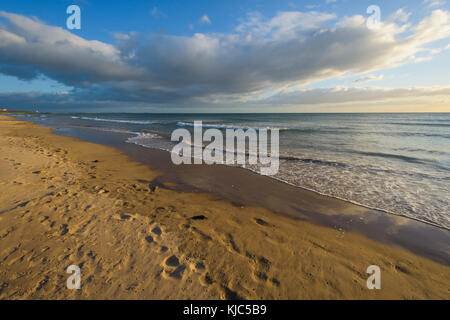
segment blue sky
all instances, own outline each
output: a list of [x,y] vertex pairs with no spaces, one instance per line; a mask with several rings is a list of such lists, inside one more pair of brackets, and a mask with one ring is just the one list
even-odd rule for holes
[[[450,6],[443,0],[377,1],[383,25],[379,31],[367,30],[364,19],[368,17],[365,9],[375,1],[348,0],[296,1],[204,0],[188,1],[2,1],[0,9],[0,63],[0,105],[25,109],[31,102],[46,110],[185,112],[208,110],[224,112],[324,112],[449,111],[450,61]],[[66,30],[67,8],[71,3],[81,7],[81,30]],[[65,42],[69,45],[62,49],[60,45]]]

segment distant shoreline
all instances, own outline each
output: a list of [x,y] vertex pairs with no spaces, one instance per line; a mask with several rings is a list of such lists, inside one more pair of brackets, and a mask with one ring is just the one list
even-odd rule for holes
[[[127,113],[134,114],[153,114],[157,115],[170,114],[185,114],[208,115],[212,115],[216,114],[219,115],[223,114],[230,115],[274,115],[278,114],[289,115],[289,114],[296,115],[347,115],[370,114],[436,114],[450,114],[450,112],[437,111],[411,112],[133,112],[127,110],[126,114]],[[37,112],[33,111],[16,111],[12,110],[8,112],[36,113],[51,114],[72,114],[80,111],[42,111]],[[85,114],[97,114],[101,113],[116,114],[122,114],[124,113],[119,111],[113,112],[96,111],[94,112],[79,112]]]
[[0,109],[0,114],[39,114],[40,112],[24,110],[12,110],[2,109],[1,111]]

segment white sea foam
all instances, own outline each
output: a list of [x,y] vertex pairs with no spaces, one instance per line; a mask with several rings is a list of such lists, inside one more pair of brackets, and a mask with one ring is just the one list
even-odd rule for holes
[[156,123],[153,121],[147,121],[135,120],[115,119],[94,118],[91,117],[71,117],[74,119],[78,119],[95,121],[110,122],[119,123],[138,124],[149,124]]
[[135,144],[137,145],[148,148],[158,149],[166,151],[170,151],[173,146],[171,142],[164,139],[159,135],[155,133],[139,132],[140,133],[135,133],[134,132],[135,136],[127,138],[125,142]]
[[[205,128],[227,129],[241,129],[246,130],[250,129],[259,130],[265,129],[270,130],[287,130],[290,128],[281,128],[269,127],[269,126],[261,128],[262,127],[253,127],[241,126],[230,124],[202,124],[202,127]],[[187,122],[177,122],[177,126],[182,127],[193,127],[197,126],[196,124]]]

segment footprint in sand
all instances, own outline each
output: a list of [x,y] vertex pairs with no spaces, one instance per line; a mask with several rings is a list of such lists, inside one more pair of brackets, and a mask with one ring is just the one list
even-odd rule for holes
[[229,251],[232,252],[240,253],[241,252],[239,248],[235,242],[233,237],[232,234],[228,233],[223,235],[221,240],[222,242]]
[[156,245],[152,247],[152,249],[153,251],[160,254],[163,253],[167,252],[169,249],[168,247],[163,245],[159,245],[155,242],[152,243]]
[[[163,241],[163,233],[162,229],[158,226],[154,226],[150,231],[151,235],[146,234],[144,233],[143,243],[152,245],[152,250],[157,253],[163,253],[167,252],[169,248],[166,246],[159,243],[161,241]],[[150,225],[153,224],[153,220],[150,224]]]
[[173,267],[177,267],[179,264],[179,259],[174,255],[170,256],[170,257],[166,259],[165,264],[166,266]]
[[159,252],[162,253],[164,253],[168,251],[168,247],[164,246],[160,246],[159,248]]
[[192,263],[191,266],[191,270],[196,273],[201,274],[205,272],[206,270],[206,268],[203,262],[198,262],[196,263]]
[[208,286],[212,284],[213,282],[213,280],[211,276],[207,273],[205,273],[200,279],[200,284],[204,286]]
[[162,232],[161,228],[158,226],[154,227],[151,231],[153,233],[158,236],[161,236]]
[[186,268],[186,264],[180,264],[180,262],[177,256],[175,255],[171,255],[164,261],[163,270],[163,275],[170,278],[178,279],[178,280],[182,279],[183,274]]
[[62,236],[68,233],[69,231],[68,224],[62,224],[60,228],[60,236]]
[[262,226],[272,226],[269,223],[260,218],[254,218],[254,221],[258,224]]
[[[165,259],[162,264],[162,275],[166,278],[179,280],[183,278],[184,273],[187,268],[185,264],[180,262],[180,260],[174,253]],[[170,250],[166,245],[159,245],[156,240],[157,238],[158,241],[163,240],[163,231],[161,227],[155,224],[151,230],[152,235],[148,235],[144,238],[147,243],[152,244],[158,244],[155,246],[153,246],[153,251],[160,253],[164,253]],[[205,269],[203,263],[197,263],[197,268],[200,273]]]
[[120,213],[116,213],[112,215],[111,218],[120,221],[129,221],[133,220],[133,218],[130,214]]
[[35,288],[34,290],[35,292],[39,292],[48,282],[49,281],[49,277],[47,274],[38,284]]
[[[246,255],[250,260],[252,265],[253,275],[254,276],[256,280],[265,282],[265,281],[269,280],[269,278],[268,274],[270,270],[271,266],[271,262],[266,258],[262,256],[258,257],[256,257],[253,255],[247,252]],[[279,284],[278,280],[274,278],[270,279],[270,280],[273,284],[278,286]]]
[[153,237],[149,235],[145,237],[146,242],[151,243],[155,242],[154,241]]
[[238,293],[225,286],[224,286],[219,290],[221,291],[220,296],[221,294],[221,299],[226,300],[243,300],[244,298],[239,295],[238,294]]

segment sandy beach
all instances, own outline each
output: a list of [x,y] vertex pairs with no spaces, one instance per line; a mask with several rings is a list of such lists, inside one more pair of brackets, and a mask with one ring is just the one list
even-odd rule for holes
[[[229,196],[216,192],[207,193],[178,190],[175,182],[162,179],[164,173],[131,159],[127,154],[114,148],[52,133],[52,129],[6,116],[0,116],[0,299],[449,299],[450,267],[444,263],[385,241],[377,241],[377,236],[365,236],[363,230],[345,231],[276,212],[253,200],[247,205],[232,203]],[[311,212],[316,211],[328,216],[337,213],[367,214],[367,209],[310,193],[299,192],[292,196],[297,211]],[[368,290],[366,268],[376,264],[381,268],[382,290]],[[68,290],[66,268],[77,264],[81,269],[81,290]],[[243,199],[246,191],[241,189],[239,193]],[[379,227],[378,232],[389,233]],[[240,170],[233,167],[222,170]]]

